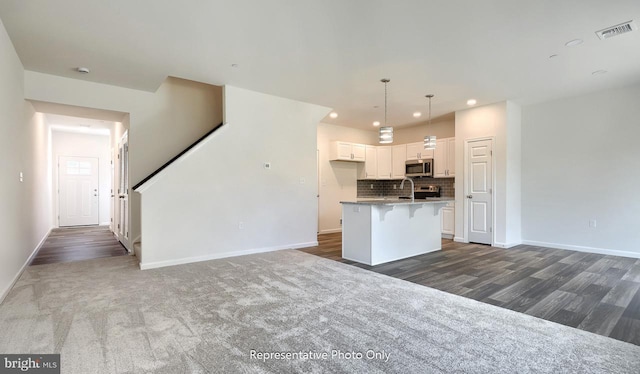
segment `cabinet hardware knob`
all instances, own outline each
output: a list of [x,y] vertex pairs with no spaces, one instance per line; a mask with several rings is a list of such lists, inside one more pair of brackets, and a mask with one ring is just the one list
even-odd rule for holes
[[468,199],[472,199],[474,197],[472,195],[468,195],[466,196]]

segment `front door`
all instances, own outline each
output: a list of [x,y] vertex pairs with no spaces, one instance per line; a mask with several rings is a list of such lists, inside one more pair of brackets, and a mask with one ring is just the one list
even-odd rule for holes
[[492,245],[492,140],[468,141],[468,189],[466,197],[467,201],[468,237],[469,242],[487,244]]
[[68,226],[99,225],[99,165],[98,158],[60,156],[58,162],[58,171],[59,223],[60,227]]

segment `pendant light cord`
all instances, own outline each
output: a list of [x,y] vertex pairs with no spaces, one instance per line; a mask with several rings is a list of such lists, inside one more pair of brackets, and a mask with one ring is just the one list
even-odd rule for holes
[[384,107],[385,105],[384,111],[385,109],[384,118],[384,124],[386,128],[387,126],[387,83],[391,82],[390,81],[390,79],[386,78],[381,79],[385,86],[385,90],[384,92],[385,96]]
[[429,100],[429,115],[428,124],[429,128],[431,124],[431,116],[432,112],[431,107],[432,98],[436,95],[430,94],[426,95],[426,96]]
[[385,81],[384,80],[385,90],[385,126],[387,126],[387,83],[389,82]]
[[429,97],[429,120],[428,122],[430,128],[431,125],[431,101],[432,97]]

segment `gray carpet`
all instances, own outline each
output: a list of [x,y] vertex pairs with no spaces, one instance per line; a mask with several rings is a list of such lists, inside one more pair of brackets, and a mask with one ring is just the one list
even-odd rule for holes
[[[0,307],[0,353],[62,353],[62,373],[206,373],[210,372],[271,373],[291,372],[428,373],[446,372],[467,373],[638,373],[640,369],[640,347],[417,285],[296,251],[281,251],[144,271],[137,270],[136,259],[130,256],[29,267]],[[251,357],[251,351],[266,352],[326,353],[328,358],[271,359],[264,361]],[[389,355],[388,359],[366,359],[368,350]],[[363,358],[347,357],[350,352],[362,352]],[[338,350],[344,355],[331,357]]]

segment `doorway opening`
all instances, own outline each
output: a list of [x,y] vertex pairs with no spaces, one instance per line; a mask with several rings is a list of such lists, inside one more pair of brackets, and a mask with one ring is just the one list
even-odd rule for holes
[[[53,227],[61,229],[91,227],[112,233],[131,254],[131,247],[129,240],[129,224],[128,183],[129,179],[128,156],[128,131],[123,123],[129,119],[125,113],[115,113],[84,108],[49,105],[47,109],[53,108],[57,112],[51,113],[41,112],[45,123],[49,130],[49,154],[50,180],[52,192],[51,207]],[[92,118],[69,115],[77,112],[81,114],[89,113]]]

